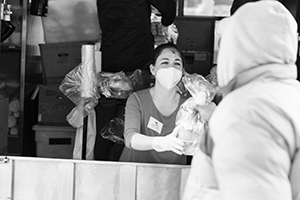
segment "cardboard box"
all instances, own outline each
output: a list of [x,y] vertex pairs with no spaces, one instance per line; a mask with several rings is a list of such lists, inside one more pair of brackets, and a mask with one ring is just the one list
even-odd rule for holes
[[58,43],[56,44],[39,44],[41,53],[42,66],[44,83],[45,85],[60,84],[64,78],[67,73],[69,72],[81,63],[81,48],[84,43]]
[[38,94],[39,101],[38,110],[38,124],[43,125],[52,125],[69,126],[68,122],[66,121],[66,117],[75,106],[75,104],[60,91],[58,85],[38,85],[32,97],[33,99],[36,98],[37,94]]
[[35,132],[35,136],[37,157],[57,158],[61,158],[72,159],[73,157],[74,142],[76,133],[76,129],[71,127],[49,126],[42,126],[36,125],[32,128]]
[[6,99],[0,99],[0,155],[8,153],[7,152],[7,146],[8,128],[8,119],[9,107],[8,109],[9,102],[8,98],[4,98]]

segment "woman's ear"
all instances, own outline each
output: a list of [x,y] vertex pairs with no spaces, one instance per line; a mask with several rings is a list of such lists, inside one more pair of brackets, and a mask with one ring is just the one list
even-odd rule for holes
[[156,67],[152,64],[150,64],[149,67],[151,74],[155,76],[156,74]]

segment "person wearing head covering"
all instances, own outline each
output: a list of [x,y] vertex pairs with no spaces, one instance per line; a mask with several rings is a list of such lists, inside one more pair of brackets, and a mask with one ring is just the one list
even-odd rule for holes
[[178,164],[185,165],[187,162],[186,156],[182,154],[184,142],[177,138],[178,132],[175,127],[176,116],[181,105],[187,98],[178,93],[176,86],[181,79],[183,72],[183,53],[175,44],[169,43],[159,45],[155,50],[150,67],[150,71],[155,78],[155,86],[135,92],[128,98],[125,109],[124,134],[125,146],[119,161],[128,162],[153,163],[168,164]]
[[230,17],[220,23],[221,38],[217,72],[218,83],[223,93],[223,99],[213,113],[209,121],[209,136],[213,143],[204,143],[196,158],[192,163],[191,172],[187,182],[184,199],[189,199],[254,200],[300,200],[300,122],[300,83],[296,80],[297,72],[296,62],[298,42],[297,23],[291,13],[279,1],[264,0],[244,4]]

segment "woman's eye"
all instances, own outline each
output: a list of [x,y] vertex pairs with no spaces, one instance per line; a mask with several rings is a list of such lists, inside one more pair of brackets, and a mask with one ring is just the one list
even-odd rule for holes
[[174,63],[175,66],[180,66],[181,68],[182,64],[180,63]]

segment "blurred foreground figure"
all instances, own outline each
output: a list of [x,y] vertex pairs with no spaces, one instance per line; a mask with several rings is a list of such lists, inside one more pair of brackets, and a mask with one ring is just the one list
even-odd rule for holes
[[209,122],[209,133],[203,140],[201,150],[193,157],[191,172],[188,179],[183,199],[220,200],[296,200],[300,199],[300,154],[299,150],[300,144],[300,83],[296,80],[297,74],[296,62],[297,50],[297,23],[289,11],[278,1],[267,0],[243,4],[231,17],[220,22],[221,37],[220,50],[218,58],[217,79],[223,95],[223,99],[213,113]]

